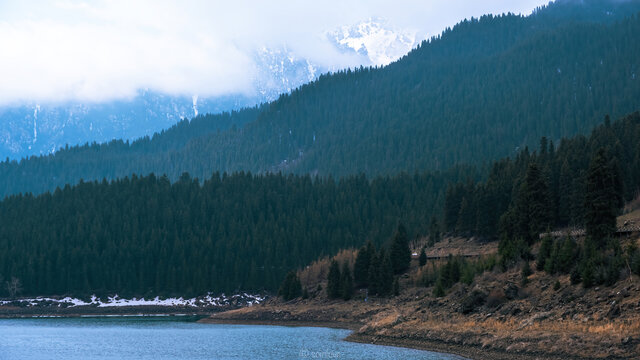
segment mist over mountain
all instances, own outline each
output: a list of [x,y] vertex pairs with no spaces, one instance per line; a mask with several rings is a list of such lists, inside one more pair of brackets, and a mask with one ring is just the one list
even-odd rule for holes
[[[264,46],[254,51],[253,56],[255,66],[252,93],[234,93],[213,97],[200,96],[196,93],[185,95],[173,95],[147,89],[140,89],[135,97],[103,102],[30,103],[0,107],[0,158],[18,159],[24,157],[50,154],[67,145],[82,144],[86,142],[104,142],[114,139],[133,140],[169,128],[180,120],[208,113],[213,114],[240,109],[275,100],[280,95],[316,79],[320,74],[341,69],[318,65],[283,46],[271,48]],[[356,56],[358,63],[365,65],[384,65],[404,55],[416,45],[415,35],[393,28],[382,19],[370,19],[351,26],[346,26],[326,34],[328,40],[342,51]]]
[[[129,145],[122,142],[69,148],[56,155],[1,163],[0,190],[3,195],[28,191],[37,193],[85,180],[122,177],[132,174],[167,174],[170,179],[177,179],[184,171],[200,179],[208,178],[214,171],[288,172],[340,176],[358,173],[374,175],[448,168],[456,164],[480,164],[535,145],[542,135],[556,141],[562,137],[588,132],[608,114],[615,118],[640,108],[640,85],[638,81],[640,20],[636,15],[640,8],[636,2],[591,1],[588,7],[571,3],[554,3],[526,17],[509,14],[466,20],[423,43],[401,59],[381,68],[362,68],[325,75],[261,107],[229,115],[205,117],[192,124],[186,121],[154,138],[147,138]],[[282,74],[285,64],[305,77],[306,61],[287,58],[270,62]],[[226,127],[217,126],[217,121],[226,116]]]

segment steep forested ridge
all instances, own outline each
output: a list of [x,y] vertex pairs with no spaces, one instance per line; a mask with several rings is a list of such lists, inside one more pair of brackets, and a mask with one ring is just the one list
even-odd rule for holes
[[362,172],[368,175],[391,174],[403,171],[446,169],[455,164],[484,162],[514,153],[519,148],[534,145],[541,136],[557,139],[577,133],[586,133],[608,113],[615,117],[640,109],[639,48],[640,18],[634,15],[640,8],[638,2],[593,1],[561,1],[540,9],[527,17],[511,15],[490,16],[464,21],[422,44],[402,59],[384,68],[364,68],[329,74],[261,108],[236,113],[235,117],[256,118],[245,126],[207,134],[194,131],[174,142],[172,132],[167,132],[161,145],[159,140],[144,140],[146,151],[134,151],[135,146],[118,143],[80,147],[59,151],[56,155],[0,164],[0,195],[29,191],[37,193],[77,181],[120,177],[132,174],[165,174],[174,181],[185,171],[201,179],[207,178],[215,171],[277,171],[340,176]]

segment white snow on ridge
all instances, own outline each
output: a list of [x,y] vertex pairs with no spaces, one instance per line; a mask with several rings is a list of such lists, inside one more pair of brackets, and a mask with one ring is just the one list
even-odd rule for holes
[[194,113],[194,117],[197,117],[198,115],[197,103],[198,99],[198,95],[193,95],[192,98],[193,107]]
[[33,114],[34,120],[34,124],[33,122],[34,127],[33,130],[34,136],[33,143],[36,143],[37,139],[37,119],[38,111],[40,110],[40,106],[41,105],[37,104],[34,110],[34,116]]
[[104,301],[93,294],[89,302],[84,301],[76,298],[68,297],[57,299],[46,297],[29,298],[14,300],[0,300],[0,306],[16,302],[23,303],[27,303],[27,306],[42,306],[53,305],[69,307],[84,306],[110,307],[147,306],[210,307],[226,306],[234,303],[240,305],[245,305],[250,306],[261,303],[265,298],[261,296],[244,293],[235,295],[228,297],[223,294],[214,298],[210,293],[204,296],[187,299],[182,297],[161,299],[159,296],[152,299],[138,298],[127,299],[121,298],[117,295],[108,298]]
[[333,37],[336,43],[342,47],[349,48],[362,55],[366,55],[373,65],[386,65],[406,54],[417,44],[416,39],[417,33],[408,31],[390,28],[384,19],[370,19],[353,26],[343,26],[336,31],[328,34],[329,36]]

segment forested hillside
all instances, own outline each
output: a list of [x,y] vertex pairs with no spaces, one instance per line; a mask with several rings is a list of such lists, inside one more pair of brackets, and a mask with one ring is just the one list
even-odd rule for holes
[[556,146],[543,139],[541,149],[533,154],[524,148],[516,158],[497,161],[487,180],[479,182],[478,171],[471,168],[458,168],[448,171],[368,179],[361,175],[338,180],[292,175],[216,174],[202,184],[185,174],[173,185],[166,177],[132,177],[110,182],[88,182],[41,195],[15,195],[0,202],[0,276],[21,278],[25,294],[81,294],[112,292],[135,295],[154,294],[189,294],[217,291],[275,289],[287,271],[307,264],[320,256],[334,254],[340,249],[360,246],[370,239],[378,247],[390,239],[399,221],[407,225],[409,239],[435,231],[432,219],[440,216],[444,204],[444,228],[449,231],[494,236],[500,230],[507,245],[520,239],[534,238],[549,226],[585,223],[590,211],[584,208],[593,159],[600,156],[611,182],[612,211],[616,211],[624,199],[638,194],[640,173],[640,112],[611,124],[608,120],[589,136],[563,140]]
[[455,164],[484,162],[513,154],[526,146],[533,146],[542,135],[554,139],[590,131],[607,114],[617,117],[640,109],[639,48],[640,18],[634,14],[640,10],[638,2],[592,1],[562,1],[540,9],[528,17],[511,15],[489,16],[465,21],[427,41],[399,61],[383,68],[365,68],[329,74],[261,108],[235,113],[229,120],[238,127],[218,132],[204,123],[214,118],[200,119],[205,131],[186,123],[179,125],[185,136],[169,131],[153,140],[144,140],[129,145],[118,142],[66,149],[50,156],[0,164],[0,195],[29,191],[37,193],[80,180],[110,179],[131,174],[166,174],[173,181],[185,171],[201,179],[209,178],[214,171],[276,171],[339,176],[361,173],[371,176],[405,171],[446,169]]
[[538,234],[552,228],[572,226],[583,227],[587,219],[589,205],[594,201],[586,201],[585,196],[588,186],[588,173],[591,160],[601,151],[608,168],[605,172],[612,178],[609,185],[615,188],[610,197],[615,200],[615,209],[619,208],[624,202],[632,200],[640,194],[640,120],[640,113],[636,112],[612,124],[607,116],[604,123],[596,128],[589,137],[577,136],[571,139],[563,139],[556,145],[543,136],[538,150],[533,152],[526,148],[513,159],[508,158],[495,162],[487,179],[476,184],[472,181],[450,185],[447,191],[443,217],[444,231],[465,235],[477,235],[496,239],[501,231],[508,238],[537,239]]
[[440,174],[402,175],[367,180],[364,176],[354,176],[339,181],[289,175],[216,174],[202,184],[185,174],[174,185],[165,177],[132,177],[114,181],[83,183],[38,196],[12,196],[0,203],[0,276],[21,278],[25,294],[83,294],[115,292],[121,295],[168,294],[182,295],[221,291],[275,289],[287,271],[307,263],[323,254],[332,254],[340,249],[359,245],[367,238],[379,244],[391,236],[400,218],[416,230],[425,232],[431,214],[440,211],[447,183],[471,175],[474,171],[459,169]]

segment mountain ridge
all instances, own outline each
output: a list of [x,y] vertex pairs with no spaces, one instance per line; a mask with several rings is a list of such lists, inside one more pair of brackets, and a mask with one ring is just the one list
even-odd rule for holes
[[[579,133],[586,133],[608,113],[615,118],[640,108],[640,83],[634,77],[638,52],[635,42],[640,32],[640,21],[633,10],[617,11],[616,20],[603,9],[612,9],[607,1],[591,1],[602,5],[595,21],[591,20],[592,10],[582,13],[583,7],[550,5],[527,17],[510,14],[467,20],[423,43],[407,55],[385,67],[348,70],[327,74],[265,105],[241,126],[218,132],[212,127],[210,131],[192,132],[193,136],[170,152],[147,152],[142,156],[100,146],[63,151],[51,156],[0,164],[4,175],[0,176],[0,195],[29,191],[37,193],[78,181],[120,177],[132,174],[163,173],[176,180],[184,171],[203,180],[215,171],[288,172],[340,176],[362,172],[369,175],[447,168],[456,164],[484,162],[514,153],[517,149],[535,145],[539,137],[546,136],[553,140]],[[620,3],[640,11],[640,5]],[[170,131],[163,136],[170,142]]]

